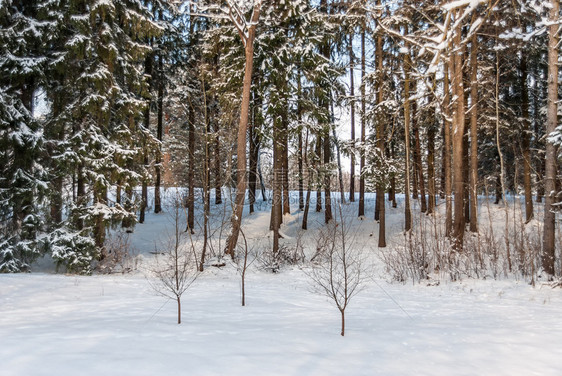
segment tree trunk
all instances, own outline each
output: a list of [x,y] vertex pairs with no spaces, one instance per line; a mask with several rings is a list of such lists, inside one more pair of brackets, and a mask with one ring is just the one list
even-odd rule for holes
[[[81,162],[77,169],[76,176],[77,174],[76,183],[77,187],[76,200],[76,206],[80,207],[86,204],[87,200],[85,188],[85,184],[84,169],[83,162]],[[83,220],[79,215],[76,219],[76,226],[79,230],[83,230],[84,224]]]
[[[139,223],[144,223],[145,219],[145,214],[148,202],[148,185],[146,180],[143,176],[142,182],[141,193],[141,198],[139,218]],[[146,143],[147,142],[143,141],[144,145],[143,156],[143,164],[146,170],[148,167],[148,153]]]
[[[443,145],[441,149],[441,165],[440,186],[439,195],[441,199],[446,199],[446,181],[445,162],[446,158],[445,157],[446,150],[445,137],[445,124],[447,124],[447,119],[443,118],[443,125],[441,135],[443,141]],[[443,114],[446,115],[445,99],[443,101]],[[445,67],[444,71],[448,70]],[[446,95],[446,93],[443,94]]]
[[451,113],[451,107],[449,77],[449,64],[445,62],[444,69],[444,103],[443,105],[445,114],[444,125],[444,141],[443,156],[444,160],[445,192],[446,213],[445,226],[445,232],[447,237],[450,237],[452,233],[452,182],[451,159],[451,128],[450,119],[452,118]]
[[[397,208],[396,195],[396,177],[394,173],[392,173],[390,179],[389,201],[392,201],[392,206],[393,208]],[[391,142],[390,151],[391,159],[395,159],[396,155],[395,154],[395,144],[392,140]]]
[[302,230],[307,230],[307,223],[310,204],[312,184],[313,173],[311,171],[308,161],[308,131],[305,139],[304,162],[306,167],[308,178],[307,193],[304,207],[302,225]]
[[316,162],[314,167],[317,172],[318,177],[317,182],[316,201],[316,205],[315,212],[322,212],[322,199],[321,184],[319,184],[320,178],[321,177],[320,170],[322,163],[322,139],[319,134],[316,137]]
[[353,33],[350,34],[349,45],[350,73],[350,104],[351,138],[351,148],[352,152],[350,154],[350,181],[349,202],[355,202],[355,143],[355,104],[354,71],[354,64],[353,41]]
[[[139,219],[139,223],[144,223],[146,210],[148,205],[148,177],[144,176],[142,181],[140,210]],[[149,170],[149,152],[147,142],[147,137],[145,136],[142,141],[143,147],[143,161],[145,173]],[[150,125],[150,109],[151,99],[147,99],[146,107],[144,111],[144,131],[149,133]],[[152,69],[154,54],[149,54],[145,59],[145,74],[151,77],[153,73],[153,67]],[[151,83],[152,79],[150,78],[148,82],[150,95],[152,91]],[[150,42],[151,46],[152,42]]]
[[236,191],[235,204],[231,219],[231,231],[227,239],[225,253],[229,255],[234,259],[235,253],[235,249],[238,240],[241,224],[247,185],[246,172],[246,141],[248,130],[248,119],[252,79],[255,30],[259,16],[261,3],[257,2],[255,6],[252,14],[250,26],[248,27],[247,34],[240,32],[240,36],[243,40],[245,49],[245,67],[243,85],[242,99],[239,124],[237,136],[237,186]]
[[195,111],[194,107],[190,107],[188,113],[188,186],[187,209],[187,232],[188,230],[193,234],[194,232],[194,224],[195,188],[194,182],[195,178]]
[[[463,174],[464,166],[463,137],[464,139],[465,117],[464,98],[462,61],[464,56],[461,41],[461,36],[462,30],[460,25],[456,29],[453,45],[454,49],[452,53],[453,59],[453,90],[455,97],[453,109],[453,160],[454,182],[454,231],[453,235],[454,241],[454,246],[457,251],[462,251],[465,224],[464,209],[464,178]],[[460,15],[460,11],[457,11],[457,15]]]
[[282,142],[282,167],[282,177],[283,199],[283,215],[290,214],[290,203],[289,182],[288,159],[288,130],[289,126],[288,121],[288,108],[285,107],[283,110],[282,123],[282,130],[281,134]]
[[[417,126],[417,100],[411,100],[410,107],[411,114],[410,117],[410,122],[414,139],[412,156],[413,158],[413,163],[411,163],[412,195],[412,199],[417,200],[419,199],[418,189],[419,185],[418,180],[418,166],[417,162],[418,158],[418,150],[415,142],[416,138]],[[411,81],[411,92],[416,93],[416,80]],[[409,145],[410,150],[412,150],[412,144]]]
[[181,324],[181,300],[180,296],[177,296],[177,310],[178,324]]
[[365,156],[364,149],[366,134],[366,90],[365,86],[366,66],[366,48],[365,44],[366,34],[364,27],[361,32],[361,104],[361,137],[360,160],[360,173],[359,196],[358,217],[365,217],[365,181],[363,176],[365,165]]
[[[50,211],[50,215],[53,228],[57,227],[63,220],[63,191],[64,179],[59,167],[55,165],[55,176],[52,181],[52,187]],[[59,116],[62,111],[62,100],[59,98],[54,98],[53,103],[53,115],[55,118]],[[65,126],[63,125],[54,130],[52,135],[56,140],[60,141],[64,140],[65,132]],[[47,147],[48,151],[51,148]]]
[[340,309],[341,315],[341,336],[344,336],[345,334],[345,311],[342,309]]
[[[427,139],[427,144],[428,154],[427,159],[428,187],[428,204],[427,213],[428,215],[434,213],[436,205],[435,171],[435,125],[432,123],[428,124]],[[434,115],[430,121],[433,123]]]
[[333,217],[331,207],[331,172],[329,167],[331,158],[331,146],[329,134],[329,130],[326,135],[323,139],[324,153],[324,169],[325,173],[324,178],[325,202],[325,224],[329,223]]
[[[421,148],[421,143],[420,136],[419,125],[414,112],[414,119],[412,119],[413,130],[415,146],[415,164],[416,166],[415,171],[417,171],[417,181],[419,189],[421,209],[422,214],[427,212],[427,204],[425,188],[425,183],[423,173],[422,157]],[[413,108],[417,108],[416,104]]]
[[[539,118],[539,114],[542,100],[542,95],[544,91],[539,89],[539,85],[535,84],[533,88],[533,110],[534,114],[533,119],[534,124],[535,142],[534,148],[537,150],[541,150],[546,149],[541,141],[542,135],[542,123]],[[536,202],[541,203],[544,196],[544,191],[545,187],[543,179],[544,179],[545,165],[545,159],[541,153],[536,153],[535,163],[536,177]],[[533,71],[533,78],[537,83],[541,81],[538,64],[535,64]],[[544,72],[547,77],[549,72]],[[547,95],[544,95],[545,98]]]
[[[546,138],[545,196],[543,238],[544,240],[542,254],[542,266],[545,272],[552,278],[555,274],[555,233],[556,229],[555,220],[555,214],[553,205],[556,199],[555,195],[556,185],[557,161],[556,146]],[[548,27],[549,40],[548,49],[548,90],[546,134],[549,135],[554,132],[557,126],[558,96],[558,51],[559,35],[558,37],[559,4],[559,0],[551,0],[550,18],[549,20],[551,24]]]
[[[100,251],[100,260],[105,257],[103,247],[104,249],[105,237],[105,225],[104,221],[103,214],[98,214],[95,218],[95,223],[93,227],[93,235],[96,248]],[[94,191],[93,193],[94,199],[94,203],[106,204],[107,203],[103,199],[105,195],[102,189],[94,187]]]
[[478,171],[478,136],[477,132],[478,114],[478,83],[477,79],[478,63],[477,55],[478,49],[478,43],[476,33],[472,38],[470,57],[470,65],[471,69],[470,78],[470,98],[471,102],[470,123],[470,145],[471,149],[470,156],[470,184],[469,188],[470,198],[470,232],[478,232],[477,205],[477,193]]
[[411,65],[409,53],[405,53],[404,56],[404,74],[405,78],[404,85],[404,122],[405,130],[404,128],[405,140],[405,192],[404,190],[405,198],[405,230],[406,232],[410,231],[412,227],[412,223],[410,203],[410,72],[409,74]]
[[302,94],[301,73],[299,69],[298,78],[298,84],[297,93],[298,97],[297,110],[298,134],[298,153],[297,157],[298,169],[298,179],[299,201],[299,210],[304,210],[304,182],[303,159],[303,145],[302,130],[301,126],[302,122],[302,112],[303,112],[301,103],[302,99]]
[[162,151],[161,147],[163,138],[163,107],[164,85],[161,77],[163,74],[163,59],[160,55],[159,60],[159,76],[157,100],[157,139],[159,142],[157,147],[155,165],[156,178],[154,192],[154,212],[159,214],[162,210],[160,190],[161,182],[161,173]]
[[261,101],[255,92],[251,111],[252,115],[252,124],[250,128],[249,145],[249,173],[248,180],[249,192],[248,196],[249,200],[249,212],[252,213],[255,211],[254,205],[256,200],[257,183],[258,175],[257,168],[258,162],[259,144],[258,146],[259,133],[257,130],[259,126],[258,118],[260,118],[259,112],[261,107]]
[[[282,221],[283,181],[282,183],[283,175],[283,153],[282,138],[283,126],[278,116],[275,116],[273,123],[273,188],[273,193],[270,222],[270,230],[274,231],[274,238],[278,238],[278,231]],[[274,239],[274,252],[277,252],[278,248],[278,244],[276,239]]]
[[[386,180],[377,181],[376,198],[378,205],[375,211],[378,216],[379,225],[378,244],[380,248],[386,247],[386,234],[385,191]],[[383,100],[383,93],[382,76],[384,67],[383,66],[383,43],[382,36],[378,33],[376,41],[376,63],[378,72],[380,76],[377,85],[377,104],[382,104]],[[378,151],[381,159],[385,157],[385,125],[381,118],[378,120],[376,128],[376,139]],[[379,159],[379,168],[381,167],[382,161]],[[380,6],[380,0],[377,0],[377,5]],[[381,179],[385,179],[383,176]]]
[[521,93],[521,113],[523,124],[522,147],[524,174],[523,178],[524,182],[525,202],[526,223],[530,222],[533,218],[533,199],[532,195],[531,168],[531,157],[530,144],[531,132],[529,118],[529,102],[527,82],[528,73],[527,64],[527,59],[526,54],[522,53],[520,65],[521,73],[520,81]]
[[211,140],[210,136],[211,132],[211,119],[209,115],[210,111],[210,107],[207,101],[207,89],[204,80],[202,80],[202,85],[204,104],[204,121],[206,125],[204,139],[204,154],[205,152],[203,175],[203,246],[201,252],[201,256],[199,268],[199,271],[202,272],[204,268],[204,264],[206,256],[206,252],[208,247],[208,225],[210,213],[210,178],[211,156],[210,144]]
[[311,190],[312,186],[311,181],[311,174],[310,174],[308,179],[309,179],[308,187],[305,204],[303,213],[302,228],[303,230],[307,230],[308,215],[309,211],[311,195]]
[[214,149],[215,169],[214,174],[215,172],[215,204],[217,205],[222,204],[222,173],[221,175],[222,168],[220,154],[220,125],[217,120],[215,123],[215,145]]
[[[464,190],[463,195],[464,217],[465,224],[470,221],[471,214],[470,209],[470,167],[469,163],[470,159],[469,152],[470,144],[469,146],[469,141],[470,119],[465,116],[465,133],[463,139],[463,172]],[[465,95],[465,109],[469,107],[466,99],[469,95]]]

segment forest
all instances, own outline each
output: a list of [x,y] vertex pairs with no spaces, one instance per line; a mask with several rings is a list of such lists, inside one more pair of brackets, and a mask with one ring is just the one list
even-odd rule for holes
[[562,365],[562,137],[560,32],[562,19],[558,0],[0,0],[0,338],[0,372],[3,376],[102,375],[320,375],[525,375],[559,376]]
[[[386,222],[388,210],[400,211],[402,231],[409,236],[409,245],[386,261],[391,269],[410,270],[412,278],[421,280],[437,271],[455,280],[462,275],[477,276],[494,267],[505,275],[514,275],[530,281],[539,276],[548,281],[562,274],[559,206],[562,199],[559,145],[562,141],[559,107],[559,1],[488,0],[424,1],[396,0],[215,0],[181,1],[145,0],[0,0],[0,270],[5,273],[30,271],[34,262],[47,255],[65,273],[91,274],[110,257],[109,235],[117,231],[135,232],[151,212],[174,211],[163,206],[163,192],[176,186],[186,225],[185,232],[203,234],[198,267],[202,270],[211,256],[238,258],[245,237],[243,219],[268,203],[272,255],[287,252],[281,228],[288,215],[299,212],[299,227],[306,231],[310,213],[322,213],[324,223],[343,222],[342,206],[356,218],[376,221],[377,229],[370,242],[380,249],[387,247]],[[227,212],[220,249],[209,253],[210,217],[220,211]],[[484,201],[503,214],[498,228],[477,212],[485,210]],[[370,193],[377,197],[371,213],[366,211],[366,198]]]

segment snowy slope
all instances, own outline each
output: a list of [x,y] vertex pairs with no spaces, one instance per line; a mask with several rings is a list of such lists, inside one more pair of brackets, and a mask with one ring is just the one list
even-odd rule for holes
[[[297,267],[289,267],[275,274],[263,270],[256,260],[247,276],[246,307],[240,306],[240,276],[233,262],[220,269],[209,266],[183,298],[183,324],[176,325],[176,303],[156,294],[151,287],[153,252],[170,228],[169,216],[149,214],[145,225],[138,225],[131,241],[140,255],[138,271],[123,275],[70,276],[45,273],[0,275],[0,374],[4,376],[73,375],[419,375],[559,375],[562,370],[562,290],[539,285],[535,288],[516,280],[467,280],[435,286],[389,283],[377,256],[370,258],[377,263],[366,281],[366,289],[353,299],[347,311],[346,337],[340,337],[340,313],[326,298],[313,292],[309,278]],[[255,249],[267,248],[270,241],[268,206],[263,204],[260,211],[244,218],[244,229]],[[374,221],[354,219],[353,225],[357,232],[357,246],[374,255],[378,250],[371,246],[377,233]],[[283,244],[294,244],[299,237],[300,212],[285,217]],[[401,240],[401,211],[389,211],[389,247]],[[309,233],[300,237],[306,247],[313,247],[314,229],[323,226],[321,214],[311,213]],[[366,207],[371,214],[373,203],[370,196]],[[212,224],[216,228],[220,219],[218,215]]]

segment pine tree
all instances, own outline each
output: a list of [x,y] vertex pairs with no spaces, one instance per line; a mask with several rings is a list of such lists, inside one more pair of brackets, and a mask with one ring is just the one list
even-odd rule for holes
[[43,221],[39,209],[46,186],[44,170],[39,163],[40,155],[43,149],[44,139],[39,120],[34,117],[34,96],[43,79],[43,73],[46,60],[44,55],[43,36],[50,25],[44,21],[43,2],[11,1],[4,1],[0,9],[0,157],[1,164],[0,183],[0,272],[16,272],[29,270],[30,263],[40,255],[38,236]]
[[[143,113],[146,103],[143,97],[146,90],[144,71],[145,55],[150,52],[150,47],[143,42],[158,32],[158,26],[151,21],[143,4],[137,1],[112,1],[108,2],[72,0],[63,4],[56,44],[59,48],[58,59],[54,60],[53,69],[58,72],[58,84],[51,94],[60,100],[52,110],[50,122],[58,127],[63,136],[53,143],[58,145],[51,157],[60,160],[52,174],[63,178],[68,185],[71,176],[74,182],[73,193],[74,200],[69,208],[70,214],[62,224],[50,233],[48,244],[54,259],[71,271],[89,273],[93,263],[105,257],[104,243],[107,226],[124,221],[124,226],[129,227],[134,223],[136,210],[133,190],[143,176],[134,167],[142,158],[142,149],[138,140],[151,137],[142,124]],[[120,202],[111,202],[109,193],[115,185],[126,193]],[[57,148],[60,154],[55,156]]]

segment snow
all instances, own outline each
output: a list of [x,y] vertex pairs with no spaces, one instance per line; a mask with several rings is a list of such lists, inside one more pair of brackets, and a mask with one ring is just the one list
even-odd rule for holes
[[239,301],[239,277],[229,269],[205,274],[184,297],[184,323],[175,325],[175,306],[154,294],[143,276],[85,277],[43,275],[1,275],[0,333],[4,341],[0,353],[4,375],[97,375],[101,374],[144,375],[167,374],[228,375],[264,374],[273,375],[369,375],[444,374],[467,375],[558,375],[562,365],[562,324],[558,318],[562,303],[559,290],[533,289],[527,285],[510,282],[477,282],[431,287],[379,283],[404,311],[374,284],[357,297],[348,310],[347,337],[339,337],[339,314],[325,299],[310,292],[306,281],[299,270],[286,271],[280,274],[254,273],[247,278],[248,306],[241,307]]
[[455,9],[460,8],[467,6],[468,6],[468,8],[472,9],[476,8],[479,4],[484,3],[487,1],[485,0],[457,0],[455,1],[449,2],[442,5],[442,8],[448,11],[451,11]]
[[[314,293],[309,278],[297,267],[286,267],[278,273],[267,272],[255,261],[246,276],[246,307],[240,306],[240,275],[235,264],[228,259],[224,268],[208,267],[183,296],[183,323],[176,325],[176,302],[161,297],[151,288],[153,252],[172,225],[167,214],[148,213],[146,224],[137,225],[131,241],[139,254],[137,271],[129,274],[97,275],[89,277],[51,274],[48,269],[32,274],[0,275],[0,360],[3,376],[78,375],[261,375],[559,375],[562,365],[562,297],[561,290],[538,284],[535,289],[527,283],[510,278],[502,280],[463,280],[459,282],[443,282],[439,285],[390,283],[379,262],[367,277],[366,288],[354,298],[346,311],[346,337],[340,337],[340,316],[332,302]],[[256,205],[258,212],[244,215],[243,229],[251,244],[267,247],[270,242],[268,204]],[[352,225],[358,232],[358,242],[365,252],[377,254],[372,236],[378,226],[370,219],[354,219]],[[400,240],[403,214],[400,204],[398,209],[387,208],[387,228],[389,247]],[[282,244],[292,244],[299,239],[300,212],[293,210],[293,214],[284,217]],[[305,245],[314,239],[314,229],[321,227],[323,214],[311,210],[310,231],[301,239]],[[162,191],[165,204],[177,195],[173,190]],[[372,213],[374,197],[368,194],[366,211]],[[213,227],[224,217],[228,220],[228,212],[213,218]],[[501,223],[502,219],[493,217],[490,221]]]

